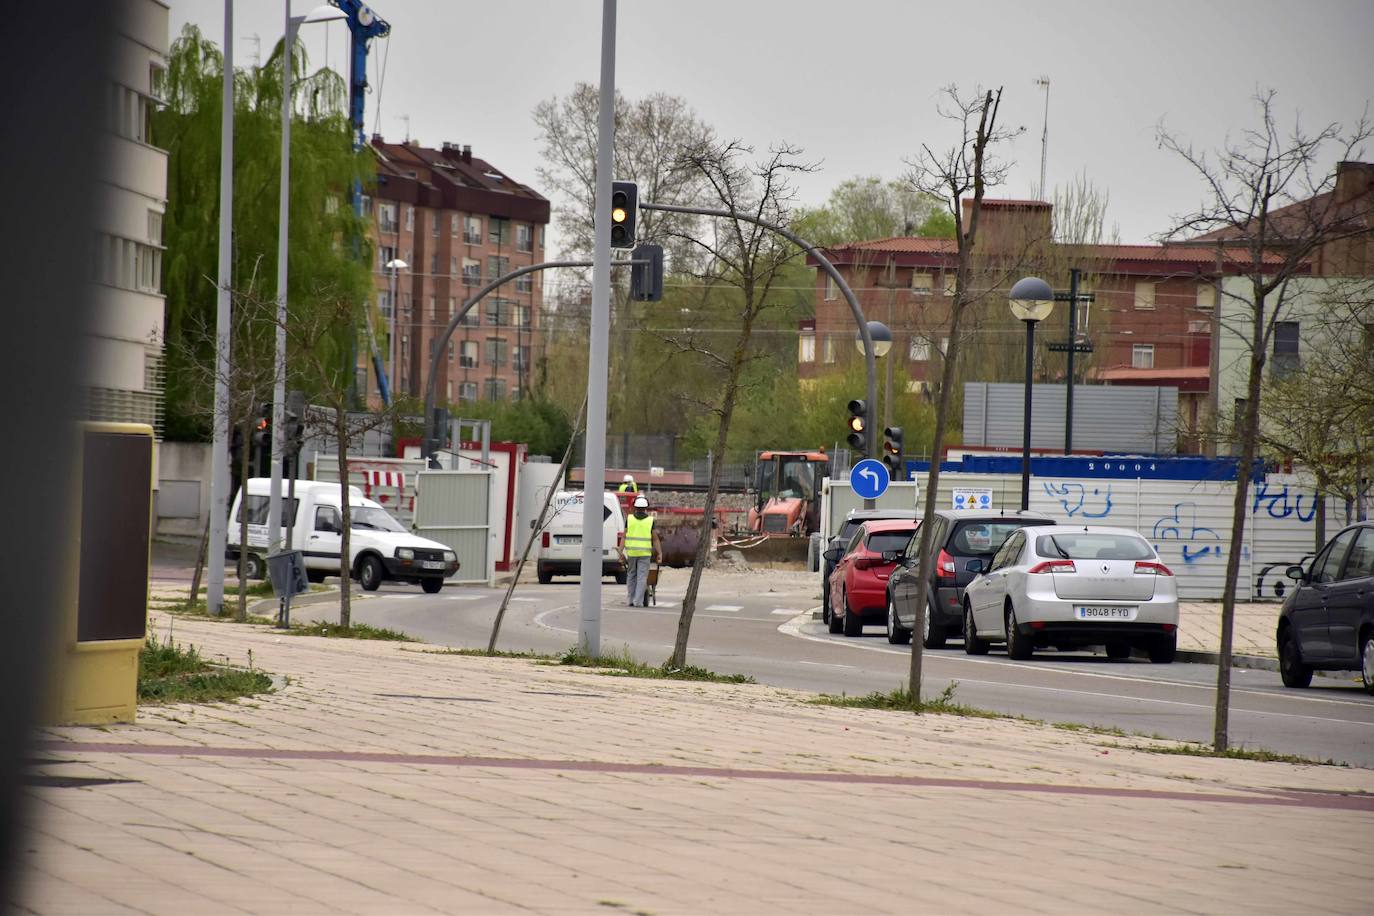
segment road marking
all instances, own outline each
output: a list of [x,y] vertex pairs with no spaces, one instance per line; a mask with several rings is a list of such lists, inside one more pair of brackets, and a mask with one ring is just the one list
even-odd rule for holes
[[770,613],[774,615],[788,615],[793,616],[807,612],[801,610],[792,608],[775,608]]
[[829,663],[801,660],[796,660],[797,664],[807,665],[828,667],[848,669],[853,669],[857,667],[853,665],[847,665],[835,663]]
[[733,605],[710,605],[705,608],[706,611],[738,612],[743,609],[743,606]]
[[484,596],[474,595],[442,595],[441,598],[445,600],[460,601],[472,601],[479,600]]
[[513,602],[538,602],[544,599],[540,598],[530,597],[513,597],[509,600]]

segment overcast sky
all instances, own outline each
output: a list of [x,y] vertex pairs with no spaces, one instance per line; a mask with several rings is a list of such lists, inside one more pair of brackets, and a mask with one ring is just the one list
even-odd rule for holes
[[[1201,185],[1178,159],[1156,145],[1158,123],[1208,148],[1256,122],[1250,98],[1257,87],[1274,88],[1286,123],[1300,115],[1306,127],[1358,120],[1374,98],[1374,3],[1364,0],[1094,3],[1059,0],[926,3],[890,0],[620,0],[616,83],[630,97],[659,90],[684,97],[718,133],[763,147],[786,139],[823,166],[801,182],[802,201],[819,204],[840,180],[863,173],[895,178],[918,145],[948,146],[954,136],[935,111],[942,85],[1004,87],[1003,121],[1027,129],[1010,150],[1015,165],[999,197],[1031,197],[1039,180],[1045,97],[1035,78],[1050,78],[1048,180],[1051,189],[1082,173],[1110,194],[1108,222],[1118,225],[1122,242],[1146,242],[1201,199]],[[538,187],[539,147],[530,114],[537,102],[598,78],[601,5],[598,0],[377,0],[376,11],[392,25],[391,38],[373,44],[366,129],[399,141],[406,133],[425,145],[462,142],[519,181]],[[235,64],[252,63],[259,38],[264,56],[283,31],[281,0],[236,0]],[[170,0],[173,38],[191,21],[218,44],[223,38],[223,0]],[[312,63],[346,71],[347,27],[334,23],[303,28]],[[304,14],[323,0],[295,0],[293,13]]]

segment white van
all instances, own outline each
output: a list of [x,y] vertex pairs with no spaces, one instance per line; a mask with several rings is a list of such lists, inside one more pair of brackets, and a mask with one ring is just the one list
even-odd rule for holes
[[[439,593],[445,579],[460,568],[456,553],[447,545],[411,534],[377,503],[364,497],[357,487],[349,486],[349,506],[351,518],[349,572],[364,590],[375,591],[384,579],[421,585],[426,593]],[[337,482],[296,481],[294,507],[287,498],[289,481],[283,481],[282,496],[283,529],[278,540],[285,540],[287,522],[294,510],[291,548],[302,551],[309,581],[320,582],[330,575],[341,574],[341,488]],[[248,548],[245,558],[246,576],[261,580],[266,574],[270,478],[254,478],[247,480]],[[227,535],[226,557],[233,562],[238,559],[244,495],[242,487],[233,502]]]
[[[553,513],[539,537],[537,560],[537,574],[539,583],[548,584],[555,575],[581,575],[583,515],[585,495],[583,491],[556,491],[553,503]],[[617,583],[624,584],[626,580],[626,571],[619,557],[618,549],[623,541],[625,522],[619,501],[614,493],[606,491],[603,495],[602,576],[613,575]]]

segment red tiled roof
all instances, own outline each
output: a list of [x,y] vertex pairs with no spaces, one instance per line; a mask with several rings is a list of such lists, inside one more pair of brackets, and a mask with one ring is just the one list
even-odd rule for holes
[[[1215,266],[1217,259],[1216,249],[1212,247],[1177,244],[1156,245],[1085,245],[1075,249],[1085,256],[1104,260],[1158,262],[1165,261],[1194,263],[1204,266]],[[1281,264],[1284,257],[1272,252],[1265,252],[1264,263]],[[1232,256],[1227,256],[1227,263],[1233,265],[1246,262],[1249,258]]]
[[917,253],[957,253],[957,247],[954,239],[908,237],[890,237],[890,238],[832,246],[824,250],[837,251],[851,250]]
[[[1022,199],[993,199],[985,198],[982,202],[982,208],[997,208],[1004,207],[1013,208],[1017,207],[1050,209],[1052,204],[1046,201]],[[972,201],[966,199],[965,203],[971,206]]]

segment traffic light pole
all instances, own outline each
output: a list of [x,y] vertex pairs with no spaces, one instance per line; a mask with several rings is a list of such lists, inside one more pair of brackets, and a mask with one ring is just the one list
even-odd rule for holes
[[[783,227],[747,213],[688,206],[640,202],[639,209],[682,213],[736,219],[751,223],[777,233],[801,248],[816,260],[821,267],[836,284],[846,300],[857,324],[864,347],[867,379],[867,404],[877,406],[876,363],[873,340],[861,308],[853,292],[831,262],[813,245]],[[868,421],[865,431],[869,456],[877,456],[877,425]],[[865,508],[872,508],[870,500],[865,500]]]

